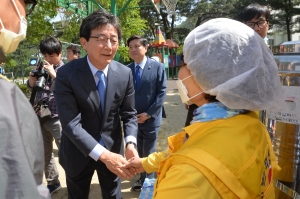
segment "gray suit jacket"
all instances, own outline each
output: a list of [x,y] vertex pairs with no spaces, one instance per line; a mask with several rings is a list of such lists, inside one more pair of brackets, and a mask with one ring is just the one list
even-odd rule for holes
[[0,198],[7,198],[11,199],[20,198],[50,198],[49,190],[43,185],[44,154],[43,140],[39,121],[28,100],[19,88],[14,83],[8,82],[0,78],[0,90],[1,94],[0,101],[0,169],[1,173],[0,182]]
[[[144,67],[142,75],[140,84],[138,88],[135,88],[135,106],[138,114],[145,112],[151,116],[151,118],[147,120],[143,124],[139,124],[139,128],[156,127],[160,126],[162,119],[162,109],[166,94],[166,76],[165,69],[163,64],[155,61],[147,57],[147,61]],[[135,83],[135,67],[133,62],[127,66],[132,70],[133,77]]]
[[102,115],[99,97],[94,78],[87,62],[87,57],[73,61],[61,67],[57,74],[54,93],[61,123],[63,129],[59,154],[59,161],[69,176],[74,177],[78,175],[92,159],[88,155],[100,140],[100,135],[103,140],[107,149],[113,152],[123,154],[124,150],[122,135],[121,120],[120,115],[124,124],[124,137],[131,135],[136,137],[137,131],[137,122],[134,97],[134,89],[131,71],[125,66],[115,61],[110,62],[107,77],[107,89],[104,114]]

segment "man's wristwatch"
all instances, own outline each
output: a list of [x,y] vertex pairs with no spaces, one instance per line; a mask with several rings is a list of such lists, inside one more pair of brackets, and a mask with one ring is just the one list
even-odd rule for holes
[[131,141],[130,141],[126,143],[126,149],[128,145],[129,144],[133,144],[135,149],[137,149],[137,147],[136,143],[135,143]]
[[146,112],[147,119],[150,119],[151,117],[151,115],[148,115]]

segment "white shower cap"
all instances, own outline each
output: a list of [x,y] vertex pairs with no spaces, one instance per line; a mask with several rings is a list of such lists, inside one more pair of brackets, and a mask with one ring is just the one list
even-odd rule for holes
[[189,33],[185,40],[183,49],[184,59],[194,78],[205,93],[215,96],[222,103],[229,108],[235,109],[258,110],[280,110],[284,107],[283,92],[279,77],[278,68],[273,57],[272,53],[261,37],[250,28],[242,23],[234,20],[222,18],[218,18],[209,21],[199,26]]

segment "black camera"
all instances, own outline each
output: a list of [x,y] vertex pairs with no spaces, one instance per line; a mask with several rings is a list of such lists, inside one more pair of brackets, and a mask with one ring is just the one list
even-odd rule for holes
[[45,70],[43,61],[39,58],[31,58],[30,61],[29,65],[32,69],[33,77],[37,77],[37,80],[33,88],[35,88],[37,90],[43,90],[45,87],[46,82],[51,80],[51,76],[49,74],[47,70]]

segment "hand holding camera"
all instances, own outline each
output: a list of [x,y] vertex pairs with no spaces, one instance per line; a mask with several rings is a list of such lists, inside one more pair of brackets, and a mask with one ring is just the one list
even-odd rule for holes
[[[43,90],[45,87],[47,81],[51,81],[51,77],[54,73],[54,78],[56,75],[56,74],[54,70],[53,65],[51,65],[46,61],[45,61],[47,65],[44,65],[42,60],[39,58],[31,58],[30,63],[31,64],[29,64],[32,69],[32,71],[30,73],[29,86],[34,88],[37,90]],[[51,72],[50,74],[48,71],[48,70]]]

